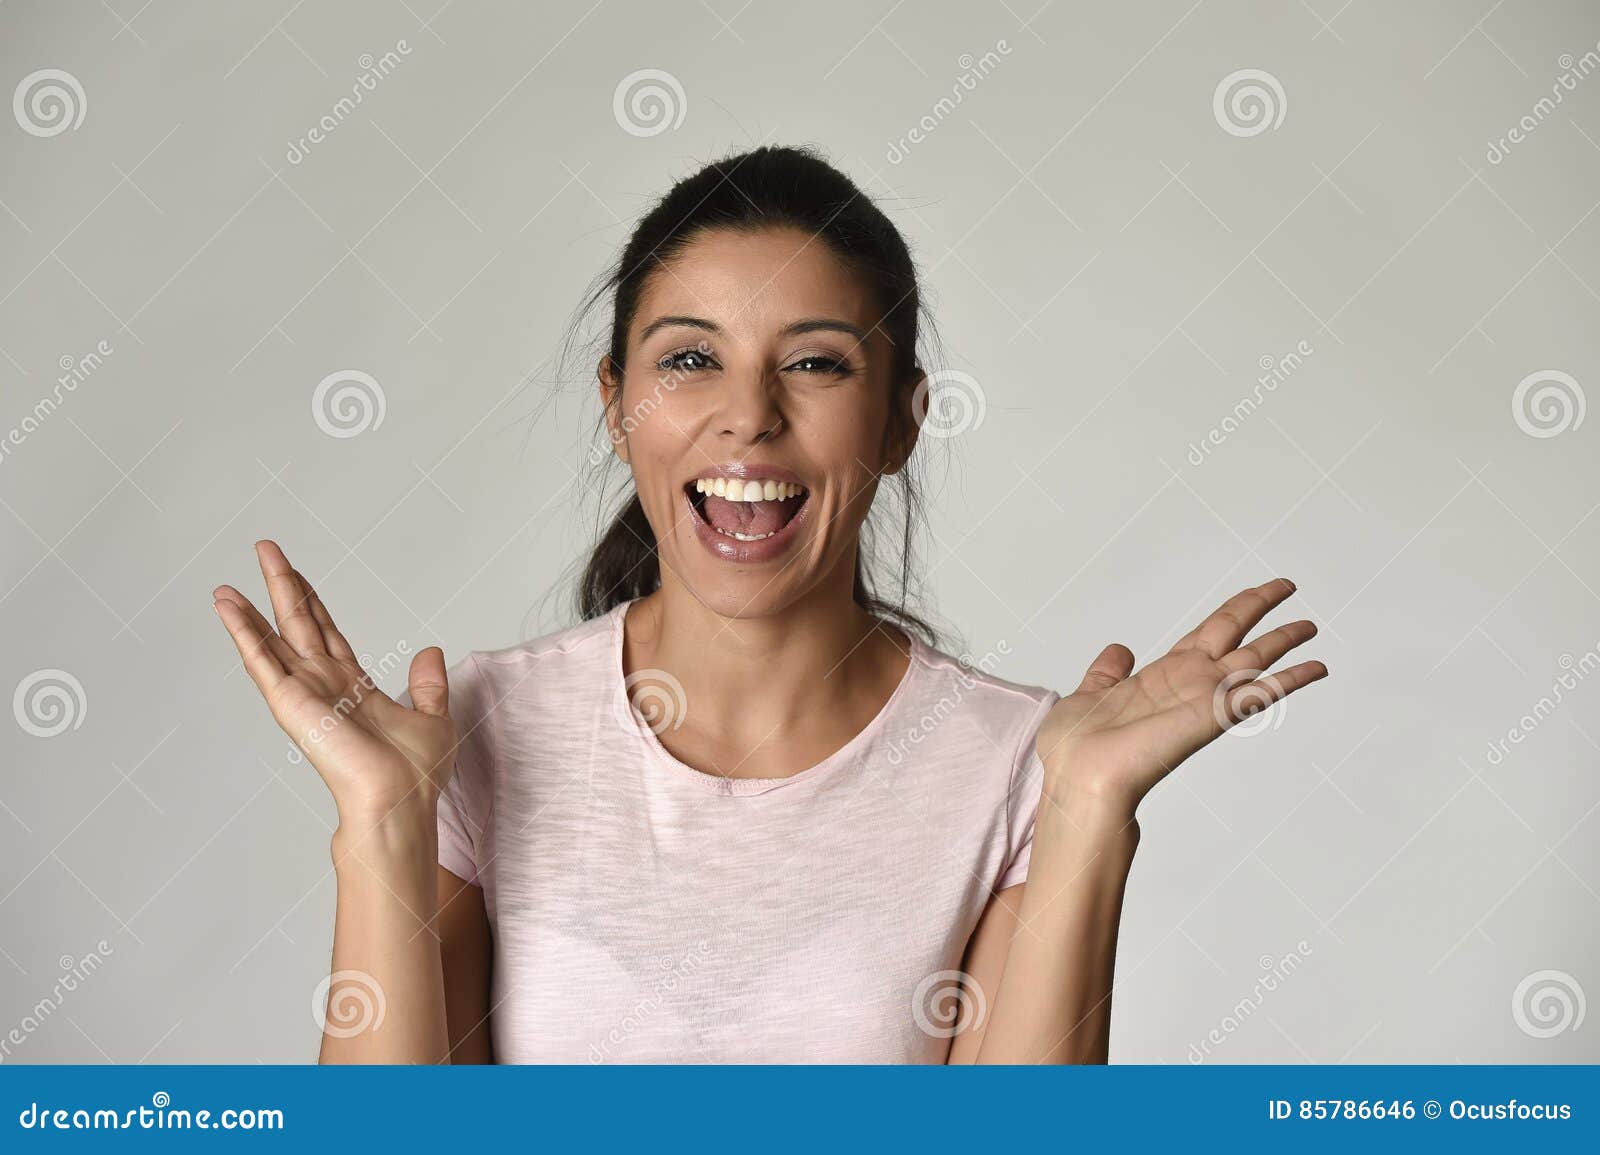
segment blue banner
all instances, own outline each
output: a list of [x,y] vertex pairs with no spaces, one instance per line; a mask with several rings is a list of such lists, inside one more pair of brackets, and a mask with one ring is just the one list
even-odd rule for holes
[[1411,1150],[1420,1144],[1466,1150],[1596,1151],[1600,1066],[1004,1067],[558,1067],[424,1068],[0,1066],[0,1152],[23,1152],[63,1147],[154,1148],[246,1146],[300,1151],[514,1145],[516,1150],[646,1151],[722,1149],[823,1152],[880,1148],[986,1152],[998,1146],[1031,1151],[1083,1151],[1088,1143],[1136,1149],[1196,1140],[1247,1150],[1302,1151]]

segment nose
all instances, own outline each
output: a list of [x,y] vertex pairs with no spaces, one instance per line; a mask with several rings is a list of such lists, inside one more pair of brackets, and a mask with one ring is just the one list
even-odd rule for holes
[[727,377],[717,418],[719,434],[740,444],[755,444],[773,435],[783,420],[777,397],[777,381],[764,370]]

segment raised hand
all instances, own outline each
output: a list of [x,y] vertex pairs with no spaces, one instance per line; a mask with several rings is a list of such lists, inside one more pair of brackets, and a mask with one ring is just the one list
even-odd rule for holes
[[456,736],[448,711],[448,690],[443,652],[434,646],[415,654],[409,670],[409,689],[415,707],[406,708],[377,688],[313,589],[291,565],[277,544],[264,540],[255,546],[277,624],[277,631],[243,594],[227,584],[214,590],[215,608],[239,651],[245,667],[280,726],[307,756],[330,790],[339,809],[341,828],[371,828],[398,812],[431,828],[437,797],[451,775]]
[[1316,634],[1316,626],[1305,620],[1291,622],[1242,645],[1247,634],[1271,610],[1295,591],[1288,579],[1277,579],[1233,596],[1158,659],[1133,674],[1134,656],[1124,645],[1109,645],[1093,662],[1077,690],[1054,705],[1039,730],[1035,744],[1053,788],[1072,788],[1126,807],[1129,818],[1142,797],[1183,760],[1225,732],[1231,726],[1329,673],[1323,662],[1307,661],[1268,675],[1264,670]]

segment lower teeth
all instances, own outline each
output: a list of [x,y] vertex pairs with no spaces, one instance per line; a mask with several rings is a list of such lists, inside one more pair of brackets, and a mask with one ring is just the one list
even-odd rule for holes
[[718,528],[717,532],[741,541],[750,542],[762,540],[768,537],[774,536],[774,533],[770,533],[758,535],[749,535],[736,531],[725,531]]

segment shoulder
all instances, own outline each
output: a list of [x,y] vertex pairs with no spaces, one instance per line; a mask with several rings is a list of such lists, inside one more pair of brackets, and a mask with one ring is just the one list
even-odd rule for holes
[[473,650],[452,667],[452,687],[458,670],[466,682],[481,687],[497,700],[517,693],[526,683],[549,688],[551,675],[575,676],[581,673],[604,675],[616,653],[616,622],[613,614],[608,613],[567,628],[502,648]]
[[1027,748],[1044,716],[1060,695],[1049,687],[1006,679],[994,672],[1011,652],[1004,642],[983,656],[953,655],[916,640],[912,647],[912,662],[919,667],[916,690],[907,706],[933,726],[955,721],[972,736],[1016,758]]

